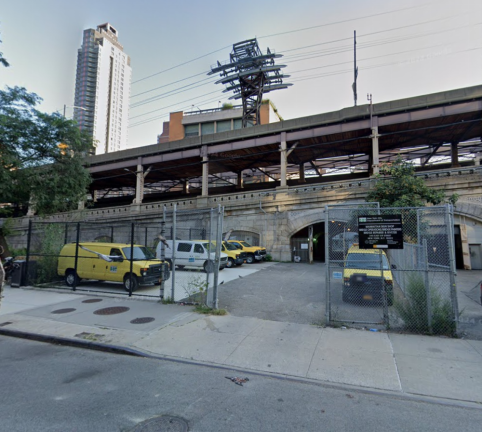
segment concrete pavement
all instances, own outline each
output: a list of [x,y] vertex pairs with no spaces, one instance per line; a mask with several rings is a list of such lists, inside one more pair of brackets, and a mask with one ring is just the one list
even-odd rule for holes
[[61,340],[65,343],[162,358],[201,363],[254,372],[392,392],[396,394],[424,396],[447,399],[451,403],[482,404],[482,341],[474,340],[387,333],[353,329],[325,328],[313,325],[266,320],[254,317],[220,316],[204,316],[193,312],[191,306],[166,305],[153,301],[46,291],[31,289],[6,287],[0,308],[0,334],[52,341]]

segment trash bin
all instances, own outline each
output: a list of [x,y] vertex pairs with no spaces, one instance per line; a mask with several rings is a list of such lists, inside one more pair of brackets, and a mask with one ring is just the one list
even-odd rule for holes
[[14,287],[18,287],[22,286],[22,282],[24,282],[25,276],[24,278],[26,260],[15,260],[13,263],[13,268],[11,276],[11,286]]
[[13,264],[13,269],[11,277],[11,287],[17,287],[29,285],[33,281],[35,280],[37,269],[37,261],[29,261],[28,266],[28,278],[26,272],[27,264],[27,260],[15,260]]

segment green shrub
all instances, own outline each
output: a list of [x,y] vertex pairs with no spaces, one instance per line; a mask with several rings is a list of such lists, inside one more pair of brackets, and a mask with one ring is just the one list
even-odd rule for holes
[[[412,332],[426,334],[430,334],[428,319],[427,298],[427,292],[424,281],[423,275],[419,273],[412,273],[408,279],[405,298],[395,300],[394,308],[403,321],[405,330]],[[456,328],[452,312],[451,301],[442,299],[432,286],[430,290],[432,329],[431,334],[453,336],[456,334]]]
[[267,255],[266,253],[265,260],[265,261],[269,262],[273,261],[273,259],[272,255],[268,253]]
[[64,230],[62,226],[57,224],[50,224],[45,227],[41,245],[41,254],[36,258],[32,256],[32,260],[37,260],[37,271],[36,284],[40,284],[54,281],[58,277],[57,273],[58,257],[64,244]]

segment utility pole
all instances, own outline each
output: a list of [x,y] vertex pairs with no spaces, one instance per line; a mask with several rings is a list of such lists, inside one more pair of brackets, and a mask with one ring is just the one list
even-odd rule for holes
[[373,126],[373,122],[372,119],[373,115],[372,106],[372,94],[367,94],[367,100],[369,101],[370,107],[369,105],[370,111],[370,128],[374,127]]
[[357,83],[358,69],[356,65],[356,31],[354,31],[354,81],[352,85],[353,92],[354,96],[354,106],[357,106]]

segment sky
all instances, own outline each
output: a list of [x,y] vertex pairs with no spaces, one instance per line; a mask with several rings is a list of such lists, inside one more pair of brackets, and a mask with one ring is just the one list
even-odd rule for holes
[[164,0],[84,0],[80,2],[69,0],[0,0],[0,50],[12,66],[0,69],[0,86],[22,86],[42,97],[41,110],[48,112],[63,111],[65,104],[67,117],[71,117],[74,100],[76,62],[83,30],[108,22],[117,29],[120,42],[131,59],[132,75],[128,148],[154,144],[171,112],[215,108],[230,100],[223,86],[214,84],[216,77],[206,75],[215,62],[228,60],[234,43],[256,37],[262,51],[271,50],[284,56],[276,61],[290,77],[285,80],[293,86],[266,95],[276,106],[280,115],[286,120],[333,111],[354,105],[352,88],[354,60],[353,37],[357,34],[358,105],[367,104],[367,94],[371,94],[373,103],[399,99],[482,84],[482,0],[407,0],[403,2],[392,0],[296,0],[245,0],[241,2],[214,0],[180,0],[176,2]]

